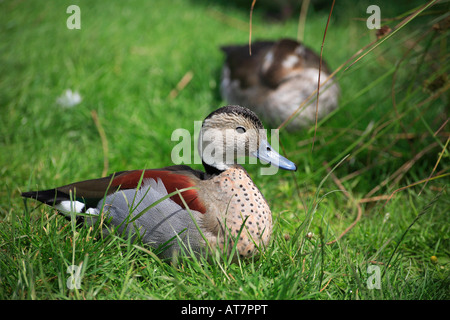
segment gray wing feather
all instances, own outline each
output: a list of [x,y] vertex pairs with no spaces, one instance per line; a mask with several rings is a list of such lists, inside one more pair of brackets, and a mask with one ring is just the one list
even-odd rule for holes
[[[180,250],[179,241],[183,242],[185,246],[190,246],[197,254],[203,246],[203,240],[196,227],[188,211],[169,198],[166,199],[157,204],[152,206],[153,203],[168,195],[166,188],[161,180],[147,179],[139,190],[128,189],[119,191],[106,197],[104,203],[100,203],[97,208],[98,212],[102,212],[102,207],[107,219],[110,219],[108,227],[105,232],[110,233],[114,228],[121,234],[127,237],[135,237],[138,232],[144,243],[148,244],[155,248],[164,244],[169,244],[170,247],[161,254],[168,258],[176,251]],[[129,222],[143,211],[147,211],[133,222]],[[201,213],[191,210],[194,217],[198,217]]]

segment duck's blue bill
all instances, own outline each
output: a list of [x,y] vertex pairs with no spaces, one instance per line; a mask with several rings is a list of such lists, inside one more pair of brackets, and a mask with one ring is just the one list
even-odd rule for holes
[[268,141],[264,139],[260,141],[260,146],[257,152],[254,152],[253,155],[259,159],[285,170],[296,171],[297,169],[296,165],[293,162],[282,156],[272,148],[272,146],[267,142]]

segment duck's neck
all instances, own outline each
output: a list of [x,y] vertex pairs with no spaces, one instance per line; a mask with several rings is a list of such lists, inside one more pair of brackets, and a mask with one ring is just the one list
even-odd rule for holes
[[210,176],[214,176],[219,175],[223,172],[229,168],[226,166],[219,168],[218,168],[215,166],[210,165],[203,160],[202,159],[202,163],[205,169],[205,172]]

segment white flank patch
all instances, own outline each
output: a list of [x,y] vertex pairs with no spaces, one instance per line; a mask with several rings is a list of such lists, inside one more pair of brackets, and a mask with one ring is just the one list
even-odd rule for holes
[[66,200],[68,201],[63,201],[55,206],[55,208],[64,214],[69,214],[72,212],[78,213],[82,212],[83,209],[85,205],[84,203],[78,201],[74,201]]
[[95,208],[90,208],[86,210],[86,214],[93,215],[99,215],[99,210]]
[[290,55],[285,59],[283,60],[282,65],[285,68],[291,68],[295,66],[295,65],[299,60],[298,56],[294,55]]
[[265,55],[262,67],[262,71],[265,72],[267,71],[272,64],[273,62],[273,53],[274,52],[270,51]]

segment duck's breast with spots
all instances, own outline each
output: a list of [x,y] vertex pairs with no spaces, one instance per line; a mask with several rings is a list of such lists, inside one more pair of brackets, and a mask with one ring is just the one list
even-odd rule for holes
[[219,242],[222,246],[224,241],[230,234],[233,239],[239,236],[237,248],[240,255],[246,257],[251,256],[258,253],[258,246],[266,246],[269,242],[272,229],[272,217],[270,209],[266,201],[261,193],[250,178],[245,170],[240,165],[236,165],[217,176],[211,179],[215,189],[213,193],[221,195],[222,201],[216,203],[214,207],[215,212],[221,224],[222,232],[221,238]]

